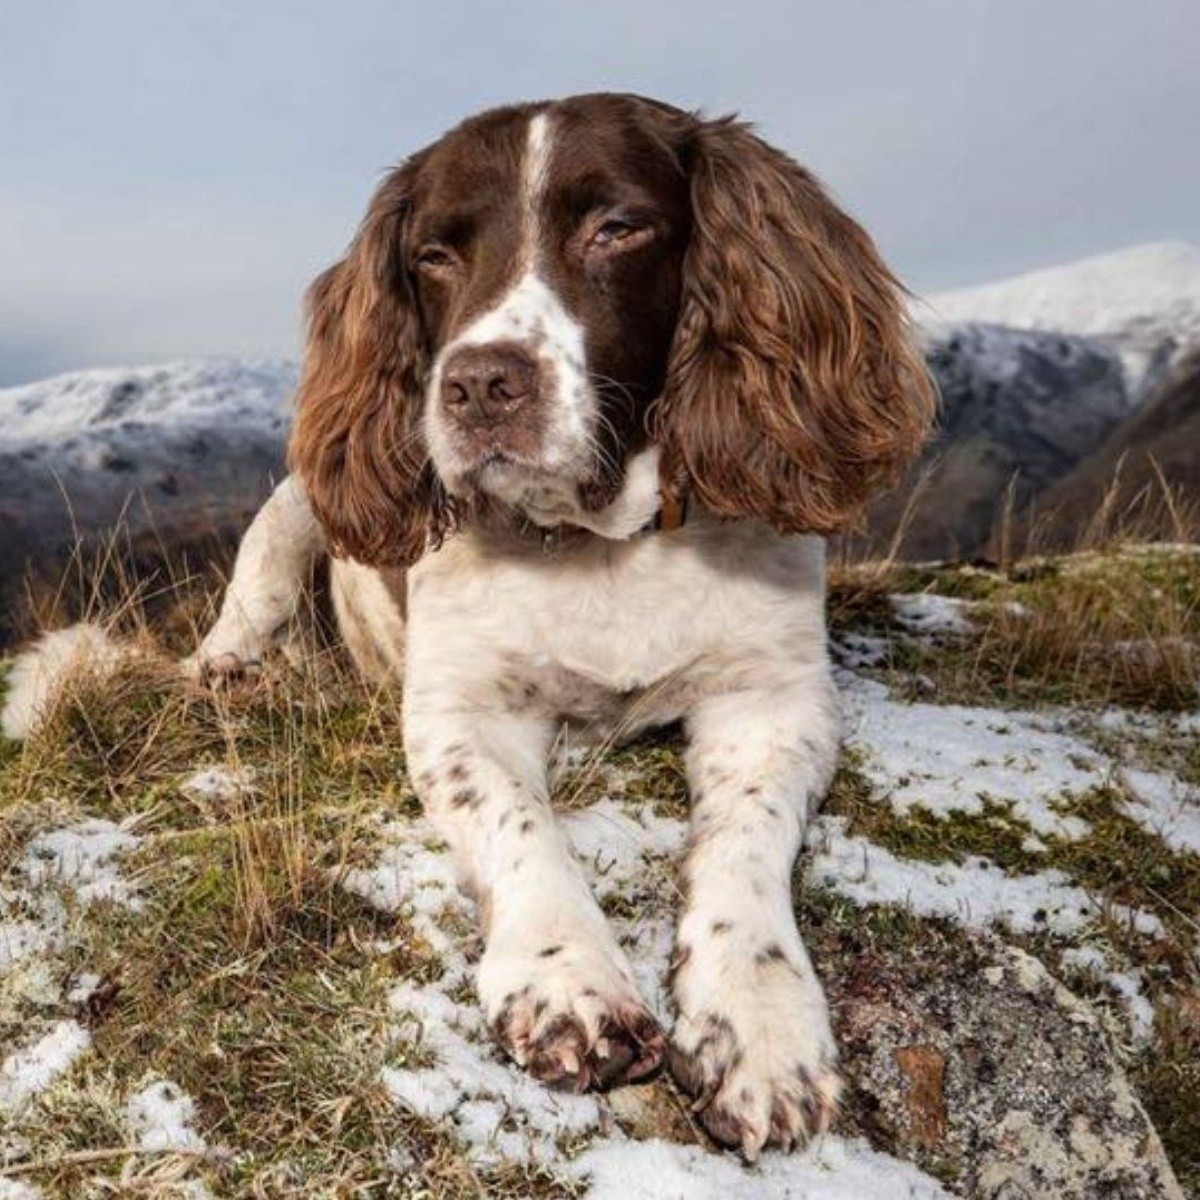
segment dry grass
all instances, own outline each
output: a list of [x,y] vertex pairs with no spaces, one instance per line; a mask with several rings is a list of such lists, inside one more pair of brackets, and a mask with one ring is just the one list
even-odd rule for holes
[[[221,697],[189,691],[153,660],[131,665],[106,682],[81,679],[0,780],[0,818],[15,844],[43,820],[46,795],[70,794],[70,810],[56,809],[57,823],[83,813],[135,820],[142,844],[123,864],[147,903],[138,914],[113,905],[93,914],[76,954],[105,979],[102,1004],[86,1014],[94,1049],[66,1082],[38,1099],[25,1129],[35,1131],[42,1167],[29,1175],[51,1196],[168,1195],[189,1178],[204,1178],[223,1196],[357,1195],[455,1197],[567,1195],[570,1190],[542,1172],[513,1169],[486,1177],[470,1165],[445,1132],[400,1110],[380,1082],[383,1066],[413,1064],[415,1047],[396,1038],[386,998],[396,979],[435,975],[441,966],[399,920],[381,916],[337,885],[345,869],[374,857],[380,818],[416,812],[405,778],[394,705],[363,690],[339,664],[312,651],[305,672],[278,664],[248,697]],[[95,1155],[124,1144],[115,1096],[148,1075],[172,1078],[196,1101],[205,1140],[226,1150],[202,1158]],[[181,782],[205,762],[249,775],[249,786],[205,797],[180,788]],[[382,955],[375,947],[384,939],[396,939],[400,949]],[[403,1171],[389,1160],[397,1149],[407,1156]]]
[[1116,465],[1113,476],[1095,508],[1074,530],[1063,511],[1040,511],[1037,502],[1018,520],[1006,509],[993,537],[991,548],[1003,562],[1016,553],[1023,557],[1073,550],[1108,551],[1119,545],[1157,543],[1194,544],[1200,541],[1200,499],[1192,488],[1171,484],[1153,458],[1148,459],[1154,479],[1136,488],[1125,483],[1126,465],[1124,457]]
[[[1145,464],[1152,474],[1141,486],[1131,484],[1125,458],[1117,462],[1107,483],[1097,483],[1095,503],[1081,511],[1082,494],[1064,504],[1054,502],[1054,489],[1037,497],[1024,509],[1016,508],[1020,477],[1015,473],[996,497],[991,515],[991,530],[986,538],[965,548],[962,552],[1004,567],[1023,559],[1087,551],[1108,552],[1127,544],[1200,544],[1200,497],[1193,483],[1171,483],[1152,457]],[[855,531],[839,543],[838,553],[851,563],[894,563],[914,559],[910,530],[923,519],[922,509],[928,489],[935,482],[936,465],[926,465],[906,484],[904,506],[893,521],[886,515],[890,510],[885,498],[879,528]]]
[[916,681],[939,700],[1029,705],[1058,703],[1100,708],[1111,705],[1181,711],[1196,707],[1200,677],[1200,548],[1128,546],[1107,553],[1085,552],[1063,558],[1022,560],[1007,566],[875,564],[836,564],[831,577],[830,618],[833,631],[858,630],[891,637],[898,629],[888,597],[896,593],[931,592],[972,601],[973,636],[934,644],[892,637],[893,682]]
[[[184,685],[169,658],[152,649],[106,678],[76,676],[36,736],[21,749],[6,743],[0,763],[0,867],[9,866],[32,833],[91,815],[132,822],[142,842],[122,865],[146,903],[139,913],[104,904],[74,922],[62,978],[83,965],[105,980],[90,1009],[16,1007],[10,1031],[22,1041],[21,1021],[79,1016],[93,1032],[93,1049],[65,1081],[37,1099],[20,1127],[35,1142],[40,1165],[26,1175],[49,1196],[180,1195],[187,1180],[204,1179],[221,1195],[467,1197],[568,1195],[572,1190],[541,1171],[515,1168],[482,1176],[446,1133],[400,1110],[380,1082],[382,1067],[411,1063],[415,1047],[396,1038],[386,998],[396,979],[435,975],[441,965],[401,921],[379,915],[338,885],[346,869],[375,859],[381,819],[415,814],[418,807],[406,780],[395,698],[367,691],[338,656],[310,639],[294,662],[275,661],[252,692],[217,695]],[[172,1078],[199,1106],[198,1128],[215,1151],[203,1157],[129,1155],[117,1099],[149,1075]],[[166,641],[182,640],[209,602],[194,586],[183,586]],[[204,794],[181,785],[204,766],[216,766],[247,785]],[[111,622],[126,636],[145,638],[151,624],[143,602],[123,603]],[[385,937],[400,948],[382,955],[376,947]],[[402,1169],[389,1157],[397,1150],[406,1156]]]

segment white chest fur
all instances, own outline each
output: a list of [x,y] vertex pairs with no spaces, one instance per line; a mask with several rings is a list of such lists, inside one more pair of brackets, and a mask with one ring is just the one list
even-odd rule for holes
[[649,703],[648,721],[676,716],[685,696],[708,683],[738,687],[738,675],[755,674],[754,684],[781,665],[824,659],[824,548],[821,539],[777,536],[763,526],[721,524],[700,516],[680,530],[617,543],[597,539],[547,556],[539,550],[501,550],[472,535],[456,538],[415,566],[409,580],[407,687],[422,690],[450,686],[459,691],[497,686],[536,690],[540,702],[571,716],[597,717],[614,702]]

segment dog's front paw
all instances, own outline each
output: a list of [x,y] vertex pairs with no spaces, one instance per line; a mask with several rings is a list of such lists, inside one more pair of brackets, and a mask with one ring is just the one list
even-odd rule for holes
[[626,967],[615,959],[616,951],[579,942],[553,943],[529,949],[493,945],[485,954],[480,967],[479,987],[490,1026],[507,1053],[539,1080],[558,1089],[581,1092],[593,1087],[605,1088],[640,1079],[655,1070],[663,1058],[664,1040],[661,1028],[640,997]]
[[244,658],[233,652],[223,652],[210,657],[199,653],[186,660],[183,665],[185,674],[196,683],[215,690],[239,691],[253,686],[262,674],[262,660]]
[[668,1052],[668,1065],[679,1084],[695,1099],[694,1108],[709,1133],[720,1143],[737,1148],[752,1162],[766,1145],[789,1150],[828,1128],[837,1112],[840,1083],[824,994],[807,961],[792,963],[776,946],[740,961],[713,954],[707,960],[693,955],[676,971],[675,990],[679,1013]]

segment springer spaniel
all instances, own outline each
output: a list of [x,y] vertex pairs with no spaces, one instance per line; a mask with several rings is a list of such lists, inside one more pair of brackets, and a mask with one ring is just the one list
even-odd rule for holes
[[[501,1046],[540,1081],[575,1090],[639,1079],[666,1060],[713,1136],[753,1158],[765,1144],[789,1148],[830,1122],[840,1090],[826,1001],[794,921],[790,880],[805,826],[835,771],[840,728],[824,627],[824,535],[844,526],[918,448],[933,416],[932,386],[908,336],[901,290],[864,232],[804,169],[733,119],[707,120],[634,95],[592,95],[498,109],[468,120],[384,178],[345,257],[317,279],[310,292],[310,331],[289,455],[293,470],[247,531],[221,615],[196,660],[216,675],[252,665],[292,610],[306,564],[328,551],[335,608],[347,646],[365,674],[402,683],[406,761],[427,815],[449,844],[479,910],[486,942],[478,973],[478,993]],[[546,758],[564,718],[604,739],[683,719],[693,813],[670,984],[677,1015],[667,1043],[550,810]]]

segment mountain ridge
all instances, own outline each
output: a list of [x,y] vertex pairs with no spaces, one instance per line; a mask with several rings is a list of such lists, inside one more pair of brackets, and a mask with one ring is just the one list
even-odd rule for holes
[[919,323],[932,328],[975,323],[1072,334],[1093,338],[1117,350],[1125,367],[1131,394],[1144,396],[1189,346],[1200,343],[1200,248],[1180,240],[1138,244],[963,288],[936,293],[915,303],[914,314]]

